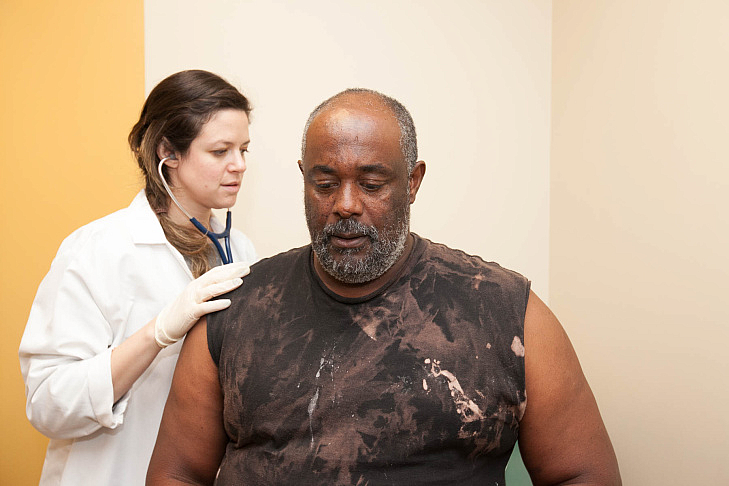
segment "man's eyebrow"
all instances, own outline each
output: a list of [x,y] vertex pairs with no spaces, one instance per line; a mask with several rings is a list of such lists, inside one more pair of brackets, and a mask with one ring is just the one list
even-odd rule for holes
[[[357,171],[361,173],[391,174],[393,172],[391,168],[384,164],[375,163],[373,164],[368,164],[357,167]],[[318,164],[311,167],[311,171],[320,173],[329,174],[335,173],[337,171],[329,165],[322,164]]]
[[312,171],[317,172],[328,174],[334,173],[335,171],[333,168],[327,165],[323,165],[319,164],[321,165],[314,165],[311,169]]
[[388,174],[392,172],[391,168],[383,164],[367,164],[369,165],[364,165],[358,168],[359,172],[370,173],[375,173]]

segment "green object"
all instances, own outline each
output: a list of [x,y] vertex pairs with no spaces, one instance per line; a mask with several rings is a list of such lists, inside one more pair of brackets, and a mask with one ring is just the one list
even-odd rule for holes
[[506,468],[505,477],[507,486],[533,486],[529,475],[526,469],[520,454],[518,441],[517,443]]

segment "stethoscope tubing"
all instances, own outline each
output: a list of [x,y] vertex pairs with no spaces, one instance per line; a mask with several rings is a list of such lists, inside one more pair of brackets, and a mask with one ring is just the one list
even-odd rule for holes
[[[233,263],[233,259],[230,241],[230,232],[232,224],[231,210],[227,208],[225,229],[220,233],[216,233],[206,227],[200,222],[189,214],[181,205],[172,192],[163,174],[162,168],[165,162],[172,157],[165,157],[160,162],[158,166],[158,172],[164,187],[168,194],[176,205],[187,217],[190,221],[201,233],[209,238],[214,245],[221,259],[223,265]],[[225,245],[225,250],[220,242],[221,237]]]
[[[233,262],[230,241],[231,217],[231,212],[228,208],[226,215],[226,226],[224,231],[220,233],[216,233],[209,230],[195,218],[190,218],[190,220],[195,227],[202,233],[210,239],[215,246],[221,258],[222,264],[228,264]],[[225,252],[219,241],[222,238],[225,244]]]

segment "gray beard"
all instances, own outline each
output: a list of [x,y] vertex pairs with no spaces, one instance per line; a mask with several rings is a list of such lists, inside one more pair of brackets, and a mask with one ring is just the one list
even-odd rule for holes
[[[409,204],[406,204],[403,213],[393,225],[384,228],[381,234],[375,228],[350,219],[340,220],[336,223],[327,225],[317,234],[311,232],[312,242],[312,247],[321,265],[327,273],[341,282],[353,284],[369,282],[381,276],[394,265],[403,253],[409,230]],[[330,237],[336,233],[354,233],[364,234],[370,239],[371,245],[369,250],[363,258],[355,256],[356,251],[347,249],[341,250],[333,250],[330,244]],[[336,252],[341,258],[337,261],[333,257],[332,252]]]

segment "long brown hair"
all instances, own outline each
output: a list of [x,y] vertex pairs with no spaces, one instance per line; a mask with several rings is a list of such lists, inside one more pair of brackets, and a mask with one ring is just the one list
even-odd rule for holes
[[[192,141],[197,137],[203,126],[214,114],[223,109],[239,109],[250,115],[251,106],[247,98],[233,86],[219,76],[203,70],[189,70],[176,73],[164,79],[149,94],[142,109],[140,117],[128,136],[128,141],[145,179],[145,192],[150,205],[157,215],[168,241],[185,256],[195,277],[202,275],[211,267],[211,260],[216,253],[210,240],[194,228],[173,223],[168,214],[170,199],[160,179],[157,168],[160,160],[157,154],[158,145],[164,142],[172,153],[186,154]],[[163,165],[163,173],[168,181],[167,167]]]

